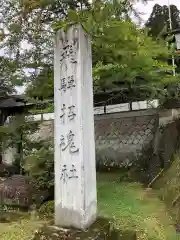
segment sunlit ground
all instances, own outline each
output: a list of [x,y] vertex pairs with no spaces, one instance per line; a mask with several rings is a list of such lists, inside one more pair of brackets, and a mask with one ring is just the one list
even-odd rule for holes
[[[120,229],[131,229],[136,230],[138,235],[138,239],[149,240],[174,240],[180,239],[176,234],[172,219],[170,217],[167,212],[163,202],[160,201],[152,190],[147,190],[143,189],[140,184],[136,183],[120,182],[119,179],[119,174],[105,173],[107,174],[98,174],[97,180],[98,182],[98,196],[99,214],[104,216],[113,217]],[[26,214],[24,219],[16,221],[9,223],[0,223],[0,239],[5,240],[30,240],[35,230],[45,223],[43,220],[34,221]]]

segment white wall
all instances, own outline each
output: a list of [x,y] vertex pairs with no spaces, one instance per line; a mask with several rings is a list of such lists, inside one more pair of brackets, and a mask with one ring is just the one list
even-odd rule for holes
[[[150,102],[146,101],[133,102],[132,105],[132,110],[139,110],[151,108],[157,108],[158,106],[158,100],[154,100]],[[131,111],[130,110],[130,108],[129,103],[126,103],[122,104],[110,105],[106,106],[106,113],[121,112]],[[47,113],[43,114],[43,120],[49,120],[54,119],[54,113]],[[102,106],[100,107],[95,107],[94,110],[94,114],[103,114],[104,112],[104,107]],[[42,120],[41,119],[41,114],[37,114],[29,117],[32,118],[36,121]]]

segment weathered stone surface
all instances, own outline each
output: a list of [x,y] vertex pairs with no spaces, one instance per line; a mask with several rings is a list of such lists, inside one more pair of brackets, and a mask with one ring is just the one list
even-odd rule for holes
[[32,197],[34,189],[31,183],[30,179],[24,176],[19,175],[15,175],[9,178],[0,183],[0,200],[1,204],[10,205],[18,205],[24,207],[28,207],[32,202]]
[[55,224],[64,227],[73,227],[83,229],[89,226],[96,218],[97,203],[96,182],[95,142],[94,131],[93,93],[92,70],[91,39],[80,25],[70,27],[66,32],[62,29],[57,31],[55,39],[54,64],[54,98],[55,106],[54,137],[55,147],[54,151],[55,169]]
[[12,206],[23,207],[27,208],[35,201],[37,205],[38,204],[42,203],[49,196],[49,192],[47,191],[37,191],[35,187],[33,185],[31,178],[26,176],[18,175],[13,175],[13,176],[6,179],[0,183],[0,203],[4,205],[8,205]]

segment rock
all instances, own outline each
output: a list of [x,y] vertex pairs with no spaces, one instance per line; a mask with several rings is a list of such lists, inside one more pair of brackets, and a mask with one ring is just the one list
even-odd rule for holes
[[5,177],[9,177],[13,175],[18,173],[18,169],[14,166],[9,165],[4,163],[0,163],[0,176],[1,178]]
[[32,203],[32,198],[34,190],[33,186],[31,182],[31,179],[21,175],[13,175],[13,176],[8,178],[2,182],[0,184],[0,198],[1,204],[10,205],[15,205],[23,207],[27,207],[31,205]]
[[15,204],[23,206],[28,206],[30,203],[30,196],[32,196],[33,188],[33,187],[30,183],[30,182],[26,177],[19,175],[15,175],[13,176],[8,178],[2,182],[0,184],[0,200],[2,204],[12,205]]
[[49,195],[50,194],[48,190],[39,191],[35,188],[32,180],[30,177],[22,175],[14,175],[11,177],[7,178],[3,181],[0,182],[0,203],[5,205],[16,206],[22,208],[28,208],[33,204],[34,200],[36,204],[39,205],[41,204],[48,199]]

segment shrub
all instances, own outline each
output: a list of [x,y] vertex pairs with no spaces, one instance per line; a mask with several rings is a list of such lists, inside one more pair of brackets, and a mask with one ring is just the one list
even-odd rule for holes
[[38,149],[34,149],[32,150],[26,155],[25,160],[24,168],[28,175],[32,177],[34,183],[37,189],[43,190],[47,189],[51,189],[54,185],[54,151],[52,147],[49,142],[44,142],[42,143],[41,143]]
[[39,214],[44,216],[47,217],[52,217],[54,213],[54,200],[50,200],[52,201],[49,201],[43,204],[39,209]]

